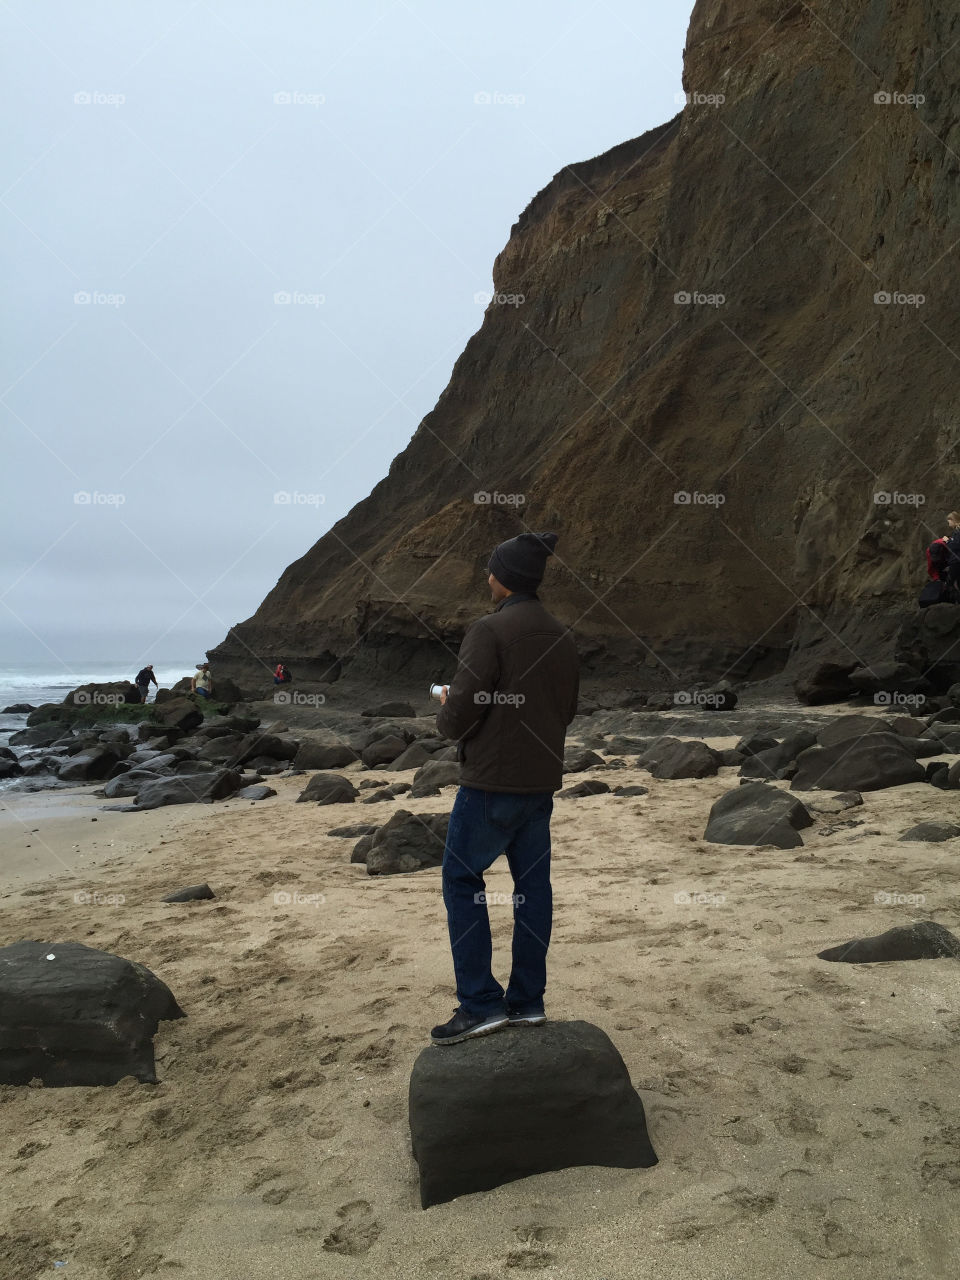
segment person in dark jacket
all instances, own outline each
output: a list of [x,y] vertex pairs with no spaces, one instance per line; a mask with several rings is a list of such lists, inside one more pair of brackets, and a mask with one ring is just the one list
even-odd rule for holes
[[139,692],[141,703],[146,703],[148,698],[150,685],[151,681],[158,689],[159,686],[154,674],[153,665],[148,664],[138,672],[135,678],[135,683]]
[[[561,785],[566,728],[576,714],[580,665],[572,634],[545,610],[536,593],[558,538],[554,533],[525,533],[500,544],[490,557],[488,582],[497,609],[470,626],[460,649],[457,673],[444,693],[437,723],[440,734],[457,741],[461,783],[449,821],[442,868],[442,880],[459,1004],[451,1020],[432,1029],[432,1043],[451,1044],[510,1025],[527,1026],[545,1022],[546,957],[552,925],[550,820],[554,793]],[[512,969],[506,992],[491,974],[492,943],[483,874],[505,852],[514,883]]]

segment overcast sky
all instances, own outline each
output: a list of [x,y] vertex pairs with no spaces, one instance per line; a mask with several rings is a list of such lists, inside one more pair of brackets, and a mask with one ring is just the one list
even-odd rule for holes
[[180,660],[220,642],[230,626],[252,614],[281,573],[381,478],[445,386],[455,359],[481,321],[494,259],[524,205],[563,165],[589,158],[675,115],[688,7],[633,0],[492,0],[468,5],[447,0],[257,1],[8,0],[1,8],[6,163],[0,214],[7,286],[0,371],[4,428],[0,661]]

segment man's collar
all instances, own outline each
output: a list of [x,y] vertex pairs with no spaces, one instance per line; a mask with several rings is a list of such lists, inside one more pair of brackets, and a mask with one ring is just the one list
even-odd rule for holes
[[519,592],[515,592],[499,602],[495,611],[499,611],[503,608],[512,604],[533,601],[538,601],[539,597],[534,593]]

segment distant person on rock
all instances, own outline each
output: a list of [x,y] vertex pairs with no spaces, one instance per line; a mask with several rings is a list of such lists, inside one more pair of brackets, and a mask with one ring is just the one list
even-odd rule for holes
[[274,673],[274,684],[278,685],[293,681],[293,677],[283,662],[279,662]]
[[960,601],[960,512],[951,512],[947,517],[948,532],[930,543],[926,550],[926,556],[929,581],[922,590],[919,600],[919,607],[924,608],[937,603],[955,603]]
[[197,674],[191,678],[191,691],[206,700],[212,699],[213,691],[213,681],[208,662],[205,662],[197,665]]
[[149,687],[151,682],[159,689],[159,685],[155,678],[152,664],[148,664],[139,671],[135,678],[135,683],[139,692],[141,703],[146,703],[148,699]]
[[[554,533],[525,533],[500,544],[490,557],[488,582],[496,609],[471,625],[462,642],[454,682],[443,690],[437,721],[439,733],[457,742],[462,781],[449,820],[442,867],[442,880],[459,1004],[451,1021],[433,1028],[430,1039],[437,1045],[453,1044],[512,1025],[529,1026],[545,1022],[546,957],[552,929],[552,894],[550,878],[550,824],[554,791],[561,787],[566,729],[576,713],[580,665],[572,634],[545,610],[536,593],[558,538]],[[492,947],[484,874],[501,853],[505,853],[514,882],[512,968],[506,992],[491,974]]]

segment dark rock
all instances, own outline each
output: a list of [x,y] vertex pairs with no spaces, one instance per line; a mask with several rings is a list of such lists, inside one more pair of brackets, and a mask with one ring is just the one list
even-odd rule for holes
[[743,762],[745,758],[744,754],[735,748],[727,748],[719,751],[719,763],[721,767],[739,767]]
[[137,809],[143,810],[170,805],[209,802],[225,798],[237,790],[240,783],[239,774],[232,770],[211,768],[210,771],[191,775],[164,777],[152,782],[148,781],[141,786],[137,794]]
[[323,805],[346,803],[353,803],[359,793],[350,781],[344,776],[331,773],[316,773],[310,780],[297,799],[297,803],[306,802],[314,802]]
[[806,705],[822,705],[846,701],[856,692],[848,677],[858,666],[858,662],[823,662],[808,676],[803,677],[795,682],[794,689],[798,701]]
[[[775,749],[779,744],[779,740],[773,736],[759,733],[743,737],[737,742],[735,749],[745,756],[752,756],[766,751]],[[807,744],[812,745],[812,742]]]
[[307,770],[330,770],[349,766],[359,758],[357,753],[347,744],[328,744],[309,741],[302,741],[293,759],[294,767]]
[[198,773],[214,771],[218,766],[209,761],[186,758],[171,766],[171,772],[178,776],[188,776]]
[[945,754],[955,754],[960,753],[960,734],[954,734],[951,741],[944,742],[936,738],[927,738],[926,736],[910,738],[898,734],[915,759],[922,759]]
[[601,756],[592,751],[583,749],[574,748],[566,750],[563,766],[563,773],[577,773],[604,766],[604,762]]
[[905,841],[930,842],[942,842],[960,836],[960,826],[955,824],[941,821],[924,821],[909,829],[900,836],[900,840]]
[[207,883],[196,884],[171,893],[160,899],[166,903],[179,903],[191,901],[214,899],[216,895]]
[[635,797],[649,794],[648,789],[641,785],[622,785],[614,788],[612,794],[621,797]]
[[400,701],[388,701],[374,707],[362,711],[361,715],[365,717],[399,717],[408,718],[415,717],[417,713],[413,706],[406,702]]
[[878,699],[878,705],[891,705],[894,700],[891,695],[915,696],[933,692],[930,683],[917,671],[906,663],[891,661],[874,662],[867,666],[859,666],[850,673],[849,680],[858,694],[873,695]]
[[407,745],[404,739],[400,737],[388,736],[372,743],[364,749],[360,756],[367,767],[374,768],[394,761],[406,751]]
[[176,728],[187,734],[203,723],[203,713],[191,699],[184,697],[177,697],[166,701],[161,704],[153,704],[152,719],[164,729]]
[[407,726],[389,723],[376,726],[364,735],[359,749],[361,753],[364,748],[386,738],[400,738],[405,745],[412,743],[417,736],[413,729]]
[[794,848],[804,845],[798,831],[814,824],[814,819],[800,801],[781,790],[761,782],[747,784],[728,792],[713,804],[703,839],[711,843],[737,845],[773,845],[779,848]]
[[440,866],[443,857],[449,814],[425,814],[415,815],[401,808],[370,836],[363,838],[369,841],[364,858],[369,875],[395,874],[415,871],[427,867]]
[[13,746],[36,747],[44,747],[51,746],[63,736],[63,725],[58,722],[53,722],[23,729],[13,733],[7,741]]
[[238,735],[228,733],[209,740],[198,752],[196,758],[213,762],[228,761],[234,761],[237,754],[237,750],[240,739]]
[[48,1087],[113,1085],[128,1074],[145,1083],[157,1083],[152,1040],[160,1021],[185,1017],[167,986],[142,965],[74,942],[21,941],[0,949],[0,1084],[25,1085],[37,1077]]
[[440,760],[435,755],[432,760],[421,766],[415,773],[410,794],[412,798],[417,798],[439,794],[441,788],[452,785],[459,786],[460,778],[460,764],[455,760]]
[[950,766],[944,761],[936,761],[927,765],[925,771],[925,781],[941,789],[954,789],[950,779]]
[[69,711],[89,709],[100,709],[140,703],[139,689],[130,680],[101,683],[89,683],[72,690],[63,700],[61,705]]
[[9,705],[3,709],[1,714],[28,714],[36,709],[32,704],[22,703],[17,703]]
[[804,802],[808,809],[818,813],[829,814],[838,813],[863,804],[863,798],[858,791],[850,791],[829,796],[819,796],[813,792]]
[[643,753],[651,746],[655,739],[649,737],[639,738],[619,735],[615,735],[608,738],[600,749],[608,754],[621,755],[639,755]]
[[960,958],[960,940],[942,926],[930,920],[890,929],[880,935],[858,939],[821,951],[817,957],[830,962],[869,963],[932,958]]
[[418,769],[424,764],[433,759],[434,753],[417,742],[408,745],[402,753],[391,762],[391,769],[399,771],[414,769]]
[[237,798],[252,801],[258,801],[275,796],[278,793],[271,787],[264,785],[253,784],[242,787],[236,794]]
[[842,741],[861,737],[865,735],[892,732],[890,722],[877,717],[858,714],[850,714],[829,722],[818,734],[816,740],[819,745],[827,747]]
[[262,731],[256,730],[241,739],[237,745],[233,760],[234,764],[244,764],[252,760],[293,761],[297,755],[300,745],[298,740],[285,735],[272,734]]
[[282,761],[271,757],[259,756],[247,760],[242,767],[255,771],[262,775],[277,775],[288,771],[289,762]]
[[608,784],[598,780],[587,779],[571,787],[557,792],[558,796],[568,798],[582,798],[599,794],[609,793],[611,789]]
[[369,804],[396,800],[396,795],[391,789],[383,789],[371,793],[362,799],[360,803]]
[[662,748],[653,747],[641,759],[642,766],[658,779],[674,779],[701,778],[717,775],[720,763],[719,754],[701,741],[679,741],[668,744]]
[[74,756],[58,770],[58,777],[63,781],[85,781],[105,779],[118,762],[118,756],[111,747],[98,747]]
[[906,740],[890,732],[867,734],[861,737],[845,738],[828,746],[814,746],[801,753],[797,762],[797,771],[790,783],[792,791],[821,789],[870,791],[924,780],[924,770],[906,745]]
[[815,735],[805,730],[801,730],[788,735],[777,746],[760,751],[749,757],[742,764],[739,774],[741,778],[761,780],[791,777],[796,770],[796,762],[800,753],[817,743]]
[[360,824],[342,826],[328,830],[327,834],[332,836],[344,838],[356,838],[373,834],[378,828],[377,824]]
[[21,775],[23,772],[23,768],[16,759],[10,759],[5,757],[0,759],[0,779],[6,779],[12,777]]
[[423,1048],[414,1065],[409,1088],[409,1116],[413,1153],[419,1167],[421,1203],[424,1208],[540,1173],[578,1166],[645,1168],[658,1163],[647,1132],[643,1106],[619,1052],[603,1031],[587,1022],[549,1022],[534,1030],[509,1030],[451,1046]]

